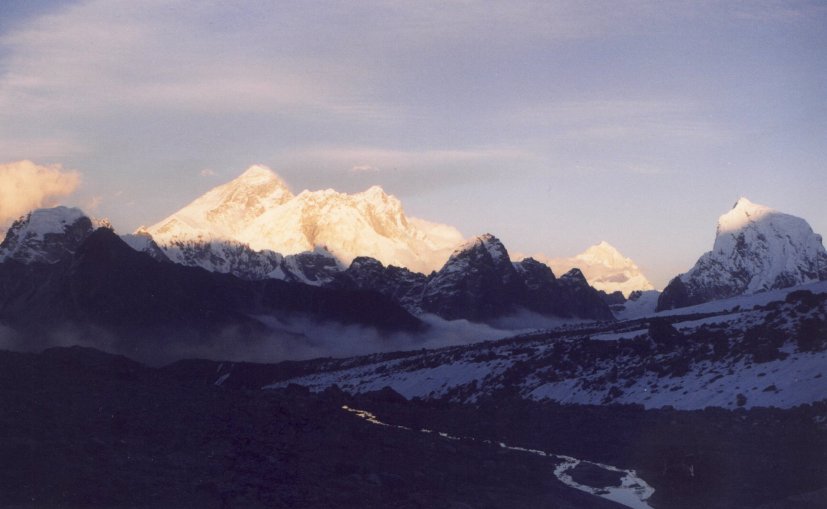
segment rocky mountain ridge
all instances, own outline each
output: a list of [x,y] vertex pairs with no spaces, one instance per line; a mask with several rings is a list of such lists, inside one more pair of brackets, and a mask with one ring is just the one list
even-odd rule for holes
[[[76,238],[76,223],[64,225],[64,234],[50,233],[47,253],[59,252],[59,259],[42,260],[43,256],[7,257],[0,264],[0,323],[24,340],[20,347],[35,348],[40,344],[52,344],[62,337],[152,361],[174,358],[182,352],[224,352],[229,356],[243,343],[253,350],[268,342],[277,350],[287,341],[302,342],[301,330],[291,333],[290,322],[307,320],[320,324],[356,325],[389,331],[417,331],[425,327],[419,320],[377,292],[316,287],[273,279],[252,281],[158,260],[145,253],[136,251],[108,228],[99,228]],[[76,245],[75,249],[52,250],[57,245]],[[33,213],[29,220],[37,220],[41,215]]]
[[[318,247],[315,251],[286,256],[269,251],[255,251],[245,244],[211,241],[207,244],[183,243],[165,250],[157,245],[147,231],[120,238],[131,248],[163,263],[168,263],[172,252],[176,265],[205,268],[203,261],[209,261],[209,271],[218,274],[231,274],[252,282],[278,280],[330,287],[339,291],[367,291],[381,294],[413,313],[431,313],[449,320],[463,319],[484,322],[527,310],[546,316],[570,318],[609,320],[613,317],[607,306],[578,271],[574,270],[559,279],[544,265],[530,259],[513,264],[505,247],[494,235],[483,235],[456,249],[444,266],[427,276],[394,266],[385,267],[378,260],[358,256],[346,271],[330,253]],[[36,261],[48,258],[54,262],[73,253],[82,241],[92,234],[91,222],[77,209],[58,208],[38,211],[15,224],[0,256]],[[28,241],[17,241],[18,231],[48,232],[39,237],[30,233],[23,235]],[[40,240],[48,238],[48,249]]]
[[384,267],[377,262],[362,258],[356,260],[336,281],[340,287],[372,289],[392,298],[410,310],[432,313],[447,319],[467,319],[473,321],[487,321],[523,311],[528,311],[547,316],[601,320],[611,320],[613,315],[596,290],[590,287],[579,271],[574,270],[558,279],[547,266],[530,258],[516,263],[512,262],[504,245],[492,234],[485,234],[468,242],[456,250],[440,270],[427,276],[395,267]]

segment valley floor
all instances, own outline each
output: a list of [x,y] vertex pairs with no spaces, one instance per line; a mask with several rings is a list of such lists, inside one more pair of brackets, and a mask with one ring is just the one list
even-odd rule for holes
[[[229,383],[218,385],[205,372],[218,373],[221,362],[182,362],[158,370],[105,353],[76,347],[31,354],[0,352],[0,428],[0,507],[233,507],[610,508],[622,505],[570,486],[614,487],[624,475],[646,480],[628,483],[632,492],[651,484],[655,493],[644,503],[655,509],[714,508],[817,509],[827,502],[827,403],[787,409],[646,410],[638,406],[585,406],[538,402],[504,395],[480,399],[473,404],[406,399],[389,388],[353,397],[333,388],[316,395],[297,385],[263,391]],[[344,407],[368,411],[390,426],[378,426]],[[302,370],[301,365],[261,366],[265,370]],[[419,434],[396,426],[435,431]],[[615,465],[626,474],[599,465]],[[572,458],[586,460],[574,468]],[[245,378],[240,367],[235,380]]]

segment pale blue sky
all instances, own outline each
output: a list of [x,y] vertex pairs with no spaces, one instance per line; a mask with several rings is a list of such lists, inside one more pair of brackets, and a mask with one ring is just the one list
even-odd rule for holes
[[255,162],[275,169],[297,191],[330,187],[351,193],[377,183],[401,199],[409,214],[456,226],[467,236],[490,232],[502,238],[509,250],[566,257],[604,239],[637,261],[658,287],[689,266],[712,245],[716,218],[741,196],[807,218],[816,231],[827,235],[827,3],[758,1],[457,2],[329,2],[129,1],[4,1],[0,8],[0,163],[26,159],[80,171],[84,182],[70,201],[110,218],[120,232],[157,221]]

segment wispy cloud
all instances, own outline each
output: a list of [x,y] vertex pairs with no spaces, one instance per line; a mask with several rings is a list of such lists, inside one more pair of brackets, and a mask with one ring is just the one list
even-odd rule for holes
[[679,100],[645,100],[623,99],[612,100],[598,99],[578,101],[561,101],[515,108],[501,111],[500,115],[502,123],[537,127],[553,133],[556,138],[572,141],[624,141],[635,142],[661,140],[722,143],[732,140],[735,134],[725,126],[707,119],[710,106],[693,101]]
[[209,168],[205,168],[205,169],[200,170],[199,175],[201,177],[207,178],[208,177],[213,177],[217,176],[217,173],[213,170]]
[[75,171],[65,171],[60,165],[39,166],[29,160],[0,164],[0,229],[5,229],[11,221],[33,209],[56,204],[59,198],[72,194],[77,188],[80,182],[80,174]]
[[287,43],[267,31],[273,28],[251,15],[245,35],[257,43],[250,44],[238,33],[216,29],[215,24],[222,21],[222,6],[179,1],[117,2],[94,0],[80,3],[51,15],[42,17],[5,35],[0,42],[8,54],[5,64],[7,71],[0,78],[0,107],[14,109],[23,104],[28,112],[41,111],[98,116],[147,106],[206,112],[288,112],[293,109],[343,115],[353,114],[366,115],[380,110],[382,106],[366,100],[357,90],[371,79],[370,72],[324,56],[293,56],[287,51],[271,51],[276,43]]

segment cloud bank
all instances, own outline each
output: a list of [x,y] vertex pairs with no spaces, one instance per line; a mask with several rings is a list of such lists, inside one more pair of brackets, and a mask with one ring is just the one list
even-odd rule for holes
[[80,174],[75,171],[64,171],[60,165],[40,166],[29,160],[0,164],[0,232],[4,231],[13,220],[33,209],[42,207],[55,205],[59,198],[72,194],[77,188],[80,182]]

